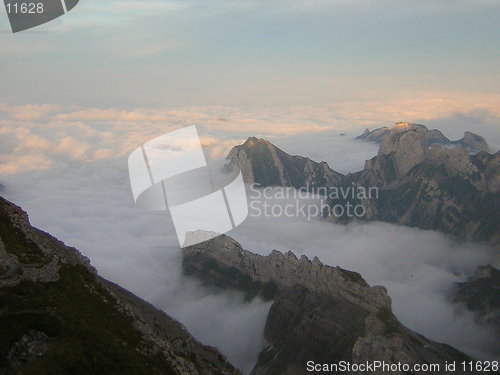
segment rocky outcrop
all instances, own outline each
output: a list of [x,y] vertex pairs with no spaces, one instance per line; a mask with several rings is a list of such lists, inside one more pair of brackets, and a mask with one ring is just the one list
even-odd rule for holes
[[102,374],[111,373],[134,374],[170,374],[187,375],[194,374],[233,375],[240,374],[216,349],[202,345],[192,337],[182,325],[151,305],[116,285],[99,277],[87,258],[83,257],[76,249],[65,246],[62,242],[30,225],[27,214],[10,202],[0,198],[0,333],[0,374]]
[[[184,270],[189,274],[193,271],[201,277],[206,277],[210,280],[219,282],[225,287],[230,286],[234,288],[244,290],[252,299],[255,295],[263,293],[265,298],[273,298],[278,291],[289,288],[298,284],[322,294],[345,300],[363,307],[366,311],[377,311],[381,308],[390,309],[390,300],[384,287],[369,287],[359,274],[336,267],[326,267],[316,257],[312,261],[303,255],[299,260],[291,251],[285,254],[274,250],[269,256],[262,256],[243,250],[236,241],[224,234],[209,241],[188,247],[184,251]],[[218,271],[205,261],[221,266],[220,274],[214,280],[213,273]],[[234,270],[236,274],[227,274],[227,278],[223,280],[222,277],[227,270]],[[209,266],[205,273],[201,268],[205,266]]]
[[49,349],[49,337],[43,332],[33,330],[29,330],[25,335],[15,342],[8,354],[7,357],[8,362],[15,368],[19,368],[24,364],[30,363],[38,357],[42,357],[48,353]]
[[497,269],[490,265],[485,265],[477,268],[468,281],[456,285],[453,298],[455,302],[463,303],[467,309],[474,312],[479,321],[484,324],[494,326],[500,335],[500,270]]
[[390,299],[384,287],[368,285],[359,274],[336,267],[325,266],[316,258],[310,260],[304,256],[297,258],[291,251],[285,254],[275,251],[268,256],[262,256],[243,250],[237,242],[224,235],[183,249],[183,264],[185,273],[199,278],[210,284],[220,288],[231,288],[241,290],[250,298],[258,295],[274,301],[267,319],[265,330],[266,349],[260,354],[252,375],[301,375],[305,373],[307,360],[317,363],[337,363],[342,360],[357,363],[378,360],[390,363],[440,363],[465,360],[467,356],[446,345],[435,343],[409,330],[400,323],[392,312]]
[[381,157],[391,158],[393,162],[393,166],[395,171],[395,178],[398,179],[405,175],[416,165],[421,163],[425,160],[427,148],[426,145],[426,134],[421,128],[417,127],[405,128],[399,127],[395,127],[388,136],[384,138],[379,148],[377,161]]
[[305,187],[311,188],[336,185],[341,181],[342,175],[332,170],[326,162],[316,162],[301,156],[293,156],[286,153],[269,142],[265,140],[252,137],[247,139],[245,143],[234,147],[227,157],[231,162],[239,167],[246,183],[256,183],[262,186],[286,186],[298,188]]
[[[407,130],[411,128],[422,130],[425,134],[426,143],[429,148],[434,144],[438,144],[446,146],[459,146],[464,147],[471,153],[483,152],[488,152],[488,146],[485,139],[481,136],[466,130],[462,139],[455,141],[451,141],[438,130],[436,129],[428,129],[425,125],[401,122],[394,125],[392,129]],[[391,134],[391,128],[387,127],[382,127],[371,131],[367,129],[359,136],[355,139],[369,141],[377,143],[381,143],[385,137]]]
[[367,220],[380,220],[425,229],[439,230],[462,238],[488,242],[496,248],[500,243],[500,229],[497,224],[500,220],[500,153],[490,154],[483,152],[471,154],[463,147],[450,148],[435,144],[429,148],[426,144],[426,131],[418,126],[407,128],[394,128],[383,140],[377,156],[367,161],[363,171],[346,176],[342,186],[353,185],[367,187],[376,187],[378,191],[377,199],[355,200],[349,203],[365,205]]

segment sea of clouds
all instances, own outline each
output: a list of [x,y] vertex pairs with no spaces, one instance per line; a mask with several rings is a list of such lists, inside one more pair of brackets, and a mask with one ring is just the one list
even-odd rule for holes
[[[204,343],[218,347],[237,367],[249,372],[263,346],[263,331],[270,304],[259,300],[245,303],[241,294],[234,292],[219,294],[211,292],[197,281],[185,278],[181,270],[181,253],[169,213],[142,210],[135,207],[130,188],[127,167],[127,153],[148,139],[174,129],[180,125],[142,127],[132,124],[125,138],[116,131],[116,125],[106,123],[96,129],[78,120],[70,132],[61,117],[46,128],[26,125],[36,119],[25,119],[25,126],[4,125],[0,130],[1,158],[4,169],[0,172],[1,194],[21,206],[29,213],[32,224],[54,235],[88,256],[101,275],[119,284],[152,303],[183,323],[194,336]],[[464,280],[476,266],[496,262],[491,250],[476,244],[459,243],[439,233],[408,228],[383,223],[357,224],[342,226],[324,222],[319,219],[308,221],[303,218],[270,217],[266,218],[249,218],[231,234],[248,250],[263,254],[275,249],[318,257],[325,263],[360,272],[369,283],[385,285],[392,299],[395,313],[404,324],[429,338],[447,343],[478,357],[491,359],[496,337],[487,329],[476,324],[470,313],[457,313],[457,306],[450,303],[449,294],[454,283]],[[259,124],[251,123],[247,134],[229,131],[225,119],[216,119],[211,125],[218,132],[202,134],[208,157],[219,157],[248,136],[262,134],[288,152],[326,161],[337,171],[344,173],[361,170],[365,160],[376,155],[377,145],[352,139],[363,130],[332,129],[312,132],[299,131],[289,136],[259,130]],[[287,132],[287,121],[282,121],[280,126]],[[112,118],[130,115],[117,113]]]

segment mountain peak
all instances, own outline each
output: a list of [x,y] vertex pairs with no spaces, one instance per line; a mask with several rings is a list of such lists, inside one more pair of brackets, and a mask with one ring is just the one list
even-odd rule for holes
[[242,171],[243,178],[246,183],[257,183],[263,186],[288,186],[297,188],[309,186],[310,187],[333,186],[339,183],[342,175],[331,169],[326,162],[315,162],[306,157],[290,155],[266,140],[254,137],[250,137],[241,145],[235,146],[230,152],[227,158]]
[[429,129],[425,126],[420,124],[414,123],[402,122],[398,122],[393,125],[393,129],[397,131],[414,129],[417,130],[423,130],[427,131]]
[[243,146],[249,147],[253,147],[254,145],[259,143],[262,144],[268,144],[270,143],[266,140],[261,138],[259,138],[252,136],[253,137],[249,137],[244,143]]

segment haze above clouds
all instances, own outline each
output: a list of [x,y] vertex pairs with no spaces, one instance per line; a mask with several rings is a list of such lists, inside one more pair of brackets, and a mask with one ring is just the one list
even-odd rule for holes
[[[395,98],[411,112],[410,102],[433,101],[433,107],[442,106],[452,96],[457,110],[466,112],[464,103],[474,101],[479,107],[488,106],[492,96],[498,102],[499,63],[498,42],[499,25],[497,19],[500,3],[494,0],[435,0],[412,1],[386,0],[279,0],[275,1],[251,0],[242,1],[218,0],[208,2],[197,0],[109,0],[85,0],[65,16],[27,32],[11,34],[4,10],[0,7],[0,52],[2,80],[0,98],[10,104],[54,104],[87,108],[171,108],[182,106],[235,106],[239,108],[293,106],[328,106],[332,103],[356,103],[356,112],[364,112],[367,105],[377,102],[387,105]],[[390,111],[400,110],[397,106],[390,106]]]

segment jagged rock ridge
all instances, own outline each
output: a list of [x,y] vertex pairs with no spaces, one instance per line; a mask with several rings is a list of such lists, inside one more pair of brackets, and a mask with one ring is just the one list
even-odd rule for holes
[[262,256],[243,250],[238,243],[224,234],[211,240],[183,249],[183,265],[185,273],[200,278],[209,284],[224,288],[233,288],[244,291],[249,298],[257,295],[274,301],[267,319],[265,330],[266,347],[260,355],[251,375],[301,375],[306,373],[306,362],[333,363],[343,360],[358,363],[377,360],[392,363],[402,362],[411,364],[420,363],[442,363],[453,360],[460,361],[465,360],[467,356],[446,345],[433,342],[411,331],[402,325],[392,313],[390,299],[384,287],[370,287],[359,274],[323,264],[316,258],[311,261],[303,255],[299,260],[291,251],[285,254],[275,251],[268,256]]
[[81,256],[76,249],[65,246],[62,242],[30,225],[27,214],[10,202],[0,198],[0,333],[0,373],[5,374],[167,374],[186,375],[191,374],[236,375],[241,373],[230,365],[216,349],[202,345],[192,337],[182,325],[161,311],[115,284],[101,278],[85,257]]
[[338,184],[341,180],[343,174],[333,171],[326,162],[316,162],[301,156],[293,156],[288,154],[265,140],[252,137],[247,139],[245,143],[234,147],[228,156],[229,160],[241,169],[245,182],[250,183],[257,183],[263,186],[289,186],[298,188],[305,186],[313,187],[322,186],[330,186]]

